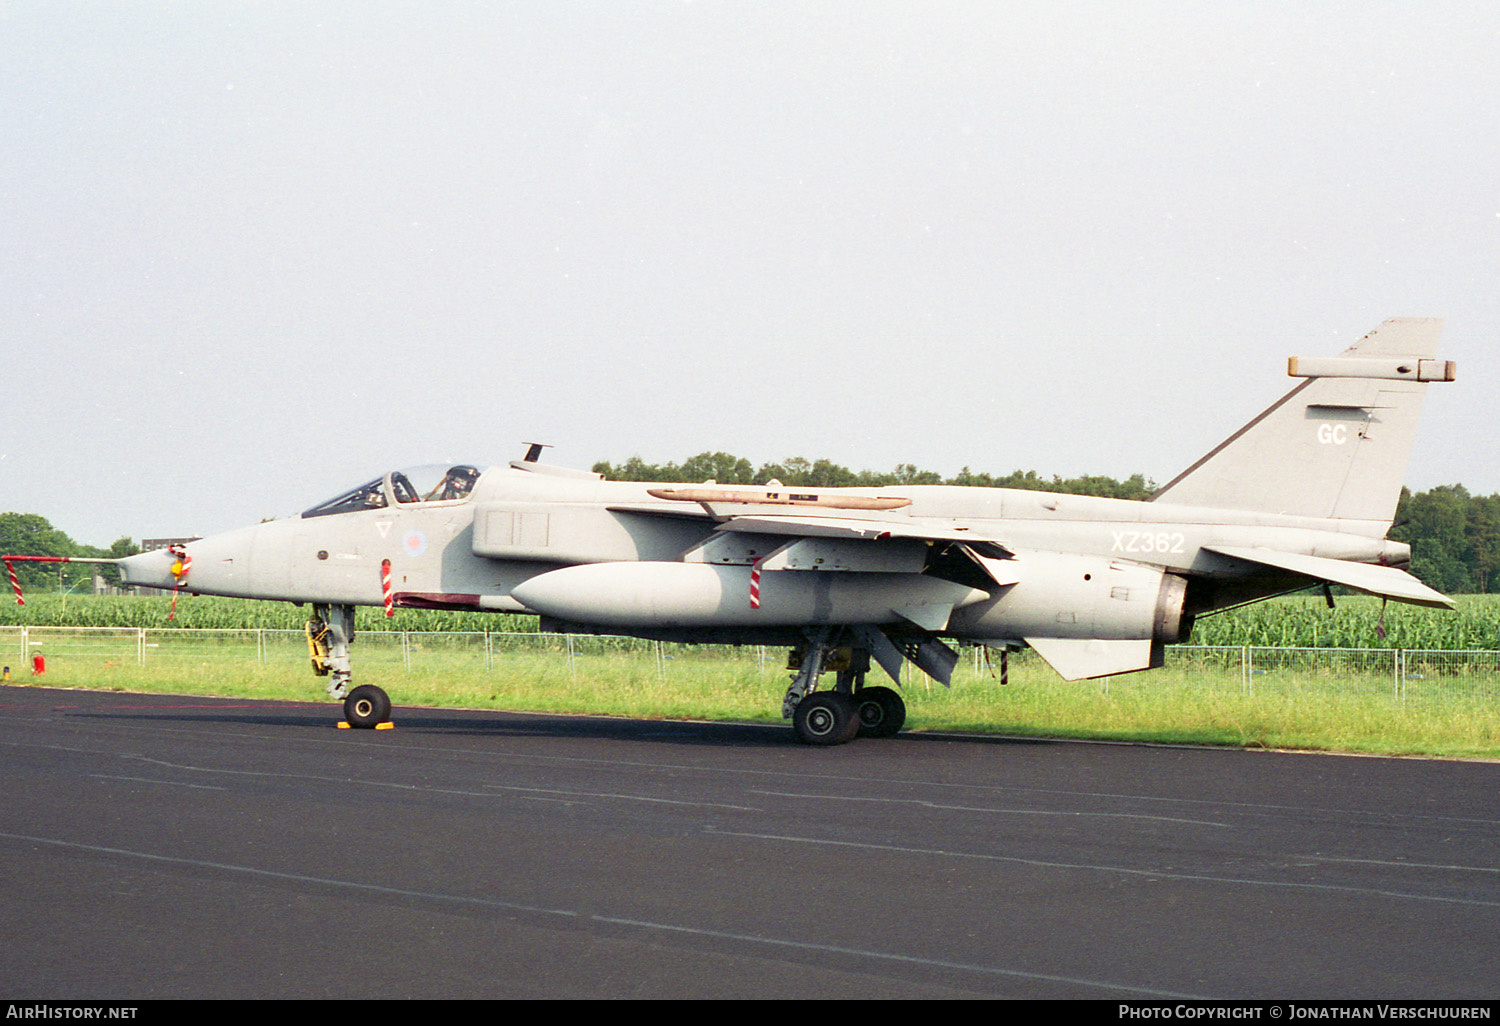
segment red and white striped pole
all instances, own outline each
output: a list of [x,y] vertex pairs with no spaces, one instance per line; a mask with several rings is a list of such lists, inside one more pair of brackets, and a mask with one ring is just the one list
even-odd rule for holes
[[383,559],[381,566],[381,579],[384,605],[386,618],[394,617],[394,608],[392,584],[392,567],[390,559]]
[[760,595],[761,561],[757,559],[752,566],[750,581],[750,605],[752,609],[758,609],[760,606]]
[[24,606],[25,602],[16,572],[12,563],[6,559],[5,564],[8,574],[10,582],[15,592],[18,605]]
[[[25,605],[23,594],[13,563],[15,561],[54,563],[65,563],[75,561],[70,557],[26,555],[11,555],[3,558],[12,588],[15,592],[18,605]],[[112,562],[107,560],[85,560],[97,562]]]

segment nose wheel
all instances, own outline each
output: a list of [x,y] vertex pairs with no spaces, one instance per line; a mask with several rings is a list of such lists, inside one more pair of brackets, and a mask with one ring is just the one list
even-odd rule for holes
[[373,729],[390,719],[391,703],[389,697],[381,688],[371,685],[362,685],[353,689],[344,700],[344,717],[351,727],[365,729]]

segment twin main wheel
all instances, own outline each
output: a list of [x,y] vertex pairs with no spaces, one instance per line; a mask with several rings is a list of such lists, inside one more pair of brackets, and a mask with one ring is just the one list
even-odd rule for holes
[[904,724],[906,713],[904,702],[896,691],[887,687],[870,687],[856,691],[853,697],[860,723],[858,737],[893,737]]
[[805,743],[822,746],[830,746],[846,743],[857,737],[890,737],[899,731],[905,720],[905,704],[894,690],[883,687],[863,688],[851,696],[836,692],[816,692],[803,698],[794,711],[793,724],[798,738]]

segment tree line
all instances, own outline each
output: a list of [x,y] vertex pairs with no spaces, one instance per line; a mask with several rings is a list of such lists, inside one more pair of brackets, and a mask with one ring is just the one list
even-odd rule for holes
[[1033,471],[1016,471],[1003,476],[972,472],[966,465],[955,477],[945,478],[936,472],[922,470],[911,464],[898,464],[891,472],[855,471],[825,459],[813,461],[796,456],[755,468],[748,460],[724,452],[704,452],[679,463],[649,464],[635,456],[618,465],[599,461],[591,468],[610,480],[695,482],[713,480],[721,484],[764,485],[773,480],[793,487],[882,487],[894,485],[953,485],[1012,488],[1126,499],[1146,499],[1156,490],[1155,484],[1138,473],[1122,481],[1104,476],[1058,477],[1044,478]]
[[1391,539],[1408,543],[1412,549],[1411,572],[1429,586],[1448,594],[1500,592],[1500,498],[1500,494],[1473,497],[1463,485],[1442,485],[1417,494],[1403,488],[1392,529],[1387,534]]
[[[723,452],[704,452],[678,463],[650,464],[635,456],[621,463],[597,462],[592,469],[612,480],[696,482],[712,479],[722,484],[763,485],[773,480],[795,487],[873,487],[932,484],[1011,488],[1138,500],[1149,499],[1158,485],[1138,473],[1122,480],[1105,476],[1045,477],[1034,471],[1015,471],[1005,475],[978,474],[965,467],[951,478],[908,464],[898,464],[891,472],[855,471],[826,459],[793,457],[755,467],[749,460]],[[1430,586],[1447,594],[1500,592],[1500,495],[1474,496],[1457,483],[1415,493],[1403,489],[1389,538],[1412,545],[1411,572]],[[0,512],[0,554],[112,557],[134,554],[140,548],[128,537],[119,538],[106,550],[76,542],[36,513]],[[87,564],[14,564],[25,588],[69,589],[87,580],[99,569],[110,580],[110,569]]]
[[[106,550],[76,542],[64,532],[53,527],[47,519],[38,514],[6,512],[0,514],[0,555],[35,555],[46,556],[114,558],[136,554],[141,551],[132,539],[125,537],[118,539]],[[118,572],[112,567],[100,567],[90,564],[56,564],[14,563],[13,567],[23,587],[28,589],[71,590],[99,573],[111,584],[118,582]]]

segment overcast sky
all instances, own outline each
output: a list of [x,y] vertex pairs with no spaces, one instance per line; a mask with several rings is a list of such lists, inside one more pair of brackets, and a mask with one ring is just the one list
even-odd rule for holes
[[1336,354],[1389,316],[1441,316],[1460,381],[1431,388],[1408,483],[1500,492],[1500,3],[1483,2],[711,2],[87,2],[0,0],[0,509],[40,513],[81,542],[214,532],[301,509],[392,467],[450,459],[498,464],[546,441],[551,461],[578,467],[638,455],[654,463],[722,449],[759,463],[799,455],[879,471],[907,462],[932,470],[1171,477],[1289,388],[1286,356]]

